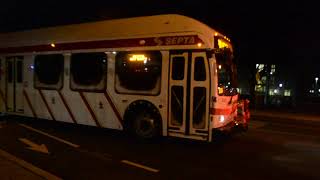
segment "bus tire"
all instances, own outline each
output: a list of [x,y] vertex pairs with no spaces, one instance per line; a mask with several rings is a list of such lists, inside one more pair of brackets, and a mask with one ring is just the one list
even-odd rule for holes
[[142,140],[148,140],[155,139],[159,137],[160,137],[162,128],[161,127],[161,117],[158,110],[155,107],[155,106],[148,102],[144,101],[139,101],[141,102],[133,103],[136,105],[129,107],[128,113],[126,113],[127,125],[129,132],[139,139]]
[[160,125],[159,121],[155,116],[150,113],[146,112],[139,112],[135,117],[133,121],[133,126],[132,126],[135,137],[136,136],[140,139],[146,140],[153,139],[154,139],[160,135]]

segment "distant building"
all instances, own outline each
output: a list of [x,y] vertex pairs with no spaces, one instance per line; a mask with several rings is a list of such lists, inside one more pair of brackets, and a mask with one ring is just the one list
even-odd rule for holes
[[[254,100],[255,105],[260,106],[264,105],[279,106],[291,106],[295,104],[295,88],[296,84],[294,79],[290,76],[289,69],[285,65],[269,64],[256,64],[254,68],[252,67],[251,69],[240,67],[239,72],[239,92],[243,95],[248,95],[255,99]],[[254,91],[254,98],[252,96],[253,92],[250,91]],[[250,88],[255,88],[251,90]]]

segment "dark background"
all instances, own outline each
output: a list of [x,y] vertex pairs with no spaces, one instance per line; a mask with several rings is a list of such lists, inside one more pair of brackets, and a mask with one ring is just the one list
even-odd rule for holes
[[[192,17],[201,21],[227,35],[231,40],[235,47],[235,56],[239,64],[240,68],[244,69],[257,63],[273,63],[282,65],[282,76],[290,77],[294,82],[297,96],[305,96],[315,77],[320,77],[320,66],[319,43],[320,43],[319,10],[315,2],[303,1],[240,1],[217,1],[213,0],[209,1],[199,0],[163,0],[159,1],[145,0],[134,1],[130,0],[102,1],[93,0],[87,1],[62,0],[48,1],[22,1],[13,0],[2,2],[0,8],[0,31],[5,32],[60,25],[107,19],[171,13],[176,13]],[[250,79],[245,75],[243,79]],[[245,72],[248,70],[241,70],[240,71]]]
[[13,0],[9,1],[4,1],[0,7],[0,31],[12,31],[65,24],[107,19],[158,14],[169,13],[177,13],[193,17],[226,34],[232,39],[236,47],[240,51],[250,52],[246,58],[281,61],[286,61],[291,62],[293,57],[302,56],[311,61],[320,57],[317,53],[310,53],[318,50],[320,39],[318,21],[319,16],[317,4],[306,1],[266,1],[262,2],[258,1],[225,1],[181,0],[177,1],[167,0],[155,1],[149,0],[129,1],[131,0],[103,1],[91,0],[86,2],[70,0],[66,1],[57,0],[53,1],[21,1]]

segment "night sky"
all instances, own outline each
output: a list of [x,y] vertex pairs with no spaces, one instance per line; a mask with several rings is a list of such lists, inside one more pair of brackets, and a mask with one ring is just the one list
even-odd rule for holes
[[320,28],[318,24],[320,16],[318,7],[315,3],[311,3],[307,1],[294,2],[294,1],[244,1],[226,1],[179,0],[175,1],[171,0],[164,0],[158,1],[146,0],[132,1],[134,0],[100,1],[94,0],[86,1],[62,0],[46,1],[24,1],[12,0],[2,2],[0,8],[0,31],[13,31],[58,25],[83,22],[106,19],[162,14],[167,13],[175,13],[189,16],[199,20],[205,23],[230,37],[235,47],[236,52],[236,56],[240,62],[256,63],[271,62],[286,64],[290,64],[298,69],[302,68],[308,73],[313,76],[320,76],[320,57],[319,53],[320,47]]

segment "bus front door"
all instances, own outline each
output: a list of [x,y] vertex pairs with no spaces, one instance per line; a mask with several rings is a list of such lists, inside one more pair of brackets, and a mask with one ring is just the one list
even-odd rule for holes
[[209,119],[209,85],[210,87],[208,64],[205,52],[186,52],[177,54],[172,53],[170,56],[169,98],[168,136],[184,137],[202,140],[209,140]]
[[19,56],[15,56],[13,57],[7,57],[6,60],[6,91],[7,111],[9,112],[22,113],[24,112],[23,105],[23,57]]

